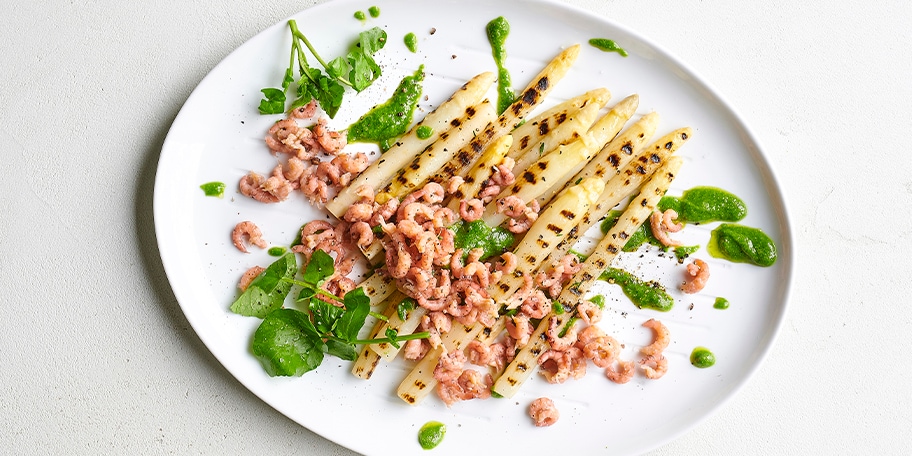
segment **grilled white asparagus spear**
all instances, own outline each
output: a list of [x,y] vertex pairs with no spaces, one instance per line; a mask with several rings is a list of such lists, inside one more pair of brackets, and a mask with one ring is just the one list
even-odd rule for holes
[[370,300],[370,305],[373,307],[377,306],[389,297],[395,290],[395,284],[393,279],[386,275],[373,273],[358,286],[363,290],[365,294]]
[[[393,312],[389,317],[388,321],[381,323],[379,331],[382,335],[387,329],[391,329],[395,331],[399,334],[412,334],[418,327],[423,317],[427,314],[427,310],[423,307],[416,305],[405,312],[405,320],[397,312]],[[385,360],[390,361],[398,354],[401,348],[389,343],[388,342],[370,345],[371,349]],[[411,299],[402,294],[398,301],[394,301],[397,306],[405,299]]]
[[514,129],[532,110],[540,104],[567,72],[578,56],[581,47],[577,44],[566,49],[549,62],[541,72],[533,78],[512,104],[501,115],[497,120],[492,122],[467,145],[458,151],[453,159],[439,170],[429,180],[440,183],[446,181],[452,176],[464,174],[464,170],[472,165],[490,142]]
[[451,197],[448,208],[459,214],[461,200],[475,198],[485,182],[494,172],[493,168],[501,164],[508,151],[513,143],[513,136],[508,134],[500,137],[491,144],[476,163],[469,171],[463,180]]
[[548,344],[544,334],[551,325],[551,320],[556,318],[558,327],[562,327],[573,314],[578,303],[604,270],[608,267],[621,250],[629,237],[651,214],[675,177],[682,161],[679,157],[671,157],[650,179],[627,207],[614,226],[599,243],[594,251],[560,294],[556,301],[565,311],[558,315],[552,311],[538,326],[531,336],[528,344],[524,346],[493,385],[492,390],[505,397],[512,397],[536,369],[538,357],[547,350]]
[[[505,274],[489,291],[496,304],[503,303],[522,285],[524,273],[531,273],[556,244],[561,236],[577,224],[580,217],[603,190],[604,184],[600,179],[586,179],[578,185],[567,189],[558,197],[560,204],[553,205],[551,209],[543,212],[514,251],[517,260],[517,267],[513,274]],[[429,351],[425,356],[401,383],[397,391],[398,396],[410,404],[417,404],[437,385],[433,372],[441,354],[454,350],[460,350],[486,328],[482,323],[476,323],[470,328],[454,324],[453,328],[443,338],[442,346]],[[503,327],[495,324],[495,328]]]
[[[586,134],[569,144],[560,146],[537,160],[527,169],[516,174],[516,182],[502,191],[494,200],[496,202],[511,195],[521,198],[527,204],[545,192],[556,183],[563,185],[562,179],[570,173],[575,173],[574,168],[587,162],[609,141],[615,137],[632,111],[625,117],[614,111],[598,120]],[[483,218],[491,226],[498,226],[506,220],[507,216],[498,211],[498,204],[491,204],[486,209]]]
[[[416,182],[423,182],[434,170],[445,162],[460,145],[468,142],[478,131],[496,115],[493,104],[486,99],[476,107],[468,108],[466,115],[452,123],[454,127],[451,131],[442,134],[437,142],[430,145],[418,156],[413,159],[406,167],[399,170],[394,177],[375,198],[376,203],[384,203],[391,198],[400,198],[416,187]],[[374,262],[383,250],[381,242],[376,238],[372,243],[365,247],[361,247],[362,254],[367,258],[369,262]]]
[[620,173],[611,178],[606,185],[605,190],[596,202],[583,217],[579,225],[564,238],[550,255],[546,262],[552,262],[558,260],[571,249],[578,239],[603,218],[608,212],[629,195],[660,167],[665,163],[669,156],[684,144],[692,135],[692,130],[686,127],[674,131],[660,138],[641,152],[622,169]]
[[[359,188],[366,185],[372,188],[379,188],[386,183],[404,166],[428,146],[437,140],[441,134],[449,130],[453,121],[465,115],[467,109],[478,104],[494,81],[495,75],[489,71],[476,76],[470,80],[417,124],[391,148],[356,178],[331,201],[326,204],[326,208],[332,213],[340,218],[359,197],[357,193]],[[418,137],[417,130],[423,126],[429,127],[433,133],[423,140]]]
[[[490,142],[509,132],[530,112],[543,101],[547,95],[566,73],[579,54],[580,46],[574,45],[564,50],[548,63],[545,67],[528,85],[513,104],[496,120],[489,122],[485,128],[463,147],[453,153],[452,146],[433,144],[427,149],[436,148],[437,152],[426,150],[406,167],[400,170],[390,182],[375,196],[375,201],[382,204],[394,197],[401,197],[417,188],[427,181],[443,183],[453,176],[465,175],[471,165],[475,163]],[[371,262],[383,250],[376,241],[363,251]],[[453,157],[440,168],[438,163],[446,156]],[[427,179],[427,173],[436,169],[436,173]]]
[[[364,379],[370,379],[380,360],[380,356],[372,349],[373,345],[369,344],[365,344],[360,348],[358,356],[353,364],[351,372],[357,377]],[[397,292],[387,298],[384,303],[385,307],[382,314],[386,317],[389,318],[396,313],[396,304],[401,301],[402,294]],[[379,337],[385,331],[384,320],[378,320],[374,325],[368,334],[368,339],[374,339]]]
[[382,204],[392,198],[400,198],[411,192],[423,184],[436,171],[447,164],[465,145],[475,141],[477,137],[496,117],[496,112],[493,104],[486,99],[473,108],[469,108],[449,132],[442,133],[439,139],[430,145],[409,163],[399,169],[391,181],[385,185],[375,197],[375,201]]
[[[571,185],[576,182],[589,177],[598,177],[607,182],[608,178],[624,167],[634,155],[651,137],[658,123],[658,114],[652,113],[643,117],[611,140],[587,162],[581,162],[557,181],[546,191],[536,198],[541,208],[547,205],[559,191]],[[612,108],[606,116],[621,125],[625,123],[635,111],[638,97],[634,95],[623,100]]]
[[[511,133],[516,138],[507,155],[522,169],[533,162],[536,157],[559,146],[570,142],[578,138],[581,132],[589,129],[598,116],[598,111],[610,100],[610,92],[606,89],[602,88],[590,91],[560,103],[527,121],[514,129]],[[534,155],[527,155],[534,150]]]

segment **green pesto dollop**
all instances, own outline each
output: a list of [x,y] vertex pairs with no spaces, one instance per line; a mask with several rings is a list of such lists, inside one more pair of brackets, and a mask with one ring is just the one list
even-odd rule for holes
[[391,141],[405,133],[412,121],[415,109],[422,93],[422,82],[424,78],[424,67],[422,64],[414,74],[403,78],[391,98],[385,102],[373,108],[348,128],[347,138],[349,142],[374,142],[380,145],[383,150],[388,150]]
[[664,196],[658,204],[658,209],[663,212],[668,209],[674,209],[678,214],[677,221],[684,223],[704,223],[716,221],[735,222],[742,220],[747,215],[747,207],[743,200],[731,193],[718,188],[706,186],[698,186],[685,191],[680,197]]
[[589,40],[589,44],[596,48],[606,52],[616,52],[623,57],[627,57],[629,55],[627,51],[622,48],[614,41],[609,39],[601,38],[594,38]]
[[280,257],[286,253],[287,249],[284,247],[279,246],[276,246],[272,247],[267,251],[270,256],[279,257]]
[[375,18],[379,17],[380,13],[380,8],[377,6],[372,6],[368,8],[369,15],[373,18]]
[[645,308],[665,312],[671,310],[674,304],[674,300],[661,285],[654,281],[644,281],[630,273],[621,269],[613,268],[608,268],[598,278],[620,286],[625,295],[639,308]]
[[690,356],[690,361],[692,365],[698,368],[707,368],[713,366],[716,361],[715,355],[708,349],[704,347],[695,347]]
[[223,198],[226,185],[221,182],[208,182],[199,186],[207,197],[214,197]]
[[358,20],[362,21],[366,20],[366,16],[364,12],[362,11],[356,11],[354,14],[354,18]]
[[482,219],[471,222],[460,221],[449,228],[454,234],[454,244],[457,249],[463,249],[464,255],[468,255],[469,251],[475,248],[481,248],[484,252],[481,258],[483,260],[503,253],[514,243],[514,235],[506,229],[499,227],[490,228]]
[[777,261],[777,247],[771,238],[759,229],[736,224],[723,223],[712,231],[707,249],[711,256],[728,260],[733,262],[748,263],[764,267],[772,266]]
[[437,421],[429,421],[420,428],[418,435],[418,442],[423,449],[428,450],[435,448],[442,442],[446,432],[446,425]]
[[716,297],[713,307],[716,309],[724,310],[729,308],[730,304],[728,300],[722,297]]
[[410,32],[404,36],[404,43],[410,52],[414,53],[417,52],[418,41],[416,35]]
[[417,127],[416,136],[420,139],[427,139],[431,137],[434,131],[431,127],[424,125]]
[[510,30],[509,24],[503,15],[492,20],[487,24],[486,29],[488,39],[492,47],[492,54],[498,70],[498,84],[497,88],[498,96],[498,114],[503,113],[514,101],[515,95],[511,86],[511,76],[505,65],[506,55],[505,43]]

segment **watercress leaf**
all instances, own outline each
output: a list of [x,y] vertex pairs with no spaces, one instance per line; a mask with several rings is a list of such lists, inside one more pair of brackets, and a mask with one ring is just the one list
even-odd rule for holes
[[330,118],[333,118],[341,106],[345,89],[339,82],[326,76],[322,76],[318,81],[319,89],[315,97],[320,105]]
[[231,311],[241,315],[263,318],[272,311],[281,307],[291,287],[291,283],[285,280],[293,278],[297,270],[297,264],[295,254],[287,253],[271,264],[250,283],[247,288],[230,306]]
[[356,347],[352,344],[338,341],[331,339],[325,343],[325,349],[326,353],[348,361],[353,361],[357,359],[358,355]]
[[372,55],[384,47],[387,40],[387,34],[381,27],[374,27],[364,31],[359,34],[359,45],[362,52],[367,55]]
[[298,90],[299,95],[305,91],[309,91],[311,87],[317,83],[318,79],[322,76],[322,72],[317,68],[312,68],[303,64],[299,69],[301,74],[301,77],[298,82],[299,85]]
[[296,109],[304,106],[308,104],[313,98],[310,93],[305,91],[304,93],[293,101],[289,108],[289,111],[292,111]]
[[313,323],[317,330],[321,334],[331,334],[335,329],[337,323],[345,311],[344,309],[337,307],[318,298],[314,298],[310,300],[309,309],[313,319]]
[[317,291],[313,288],[303,287],[300,292],[296,300],[296,302],[306,305],[309,305],[310,299],[314,297]]
[[287,90],[290,85],[294,82],[294,76],[292,67],[289,67],[285,72],[283,79],[282,86],[283,91]]
[[334,78],[338,78],[344,76],[348,71],[349,66],[346,60],[341,57],[337,57],[329,62],[326,68],[328,75]]
[[391,328],[387,327],[385,334],[386,337],[389,341],[390,345],[396,348],[400,348],[400,344],[398,342],[398,332]]
[[311,256],[302,276],[302,280],[307,283],[316,287],[322,285],[323,281],[334,273],[334,259],[328,254],[321,250],[315,250]]
[[410,312],[416,308],[417,303],[414,299],[407,297],[398,304],[396,309],[398,317],[404,322],[408,317],[409,312]]
[[359,50],[353,50],[347,56],[347,60],[351,69],[349,75],[349,79],[354,89],[359,92],[370,86],[372,82],[378,78],[381,72],[379,67],[370,55],[365,54]]
[[299,97],[303,98],[309,96],[316,99],[325,112],[332,118],[338,111],[341,105],[345,89],[338,81],[324,74],[318,69],[314,68],[309,68],[306,75],[299,80]]
[[265,98],[261,100],[258,109],[261,114],[280,114],[284,112],[286,98],[283,90],[272,88],[265,88],[260,91],[264,94]]
[[307,372],[316,368],[322,363],[324,344],[305,313],[292,309],[278,309],[269,313],[254,333],[252,344],[252,352],[260,361],[267,373],[271,376],[300,376]]
[[336,336],[348,342],[352,342],[357,339],[359,333],[364,325],[366,318],[370,311],[370,300],[365,294],[362,288],[357,288],[346,293],[343,298],[343,302],[345,307],[345,311],[339,320],[336,329]]

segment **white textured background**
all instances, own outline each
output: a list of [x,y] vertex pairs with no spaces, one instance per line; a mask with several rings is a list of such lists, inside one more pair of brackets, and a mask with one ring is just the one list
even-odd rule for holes
[[[154,2],[73,0],[5,1],[0,9],[0,280],[3,315],[0,319],[0,454],[351,454],[280,415],[247,391],[212,357],[186,322],[166,280],[158,254],[152,220],[152,190],[158,157],[167,129],[190,92],[216,63],[259,31],[316,2],[299,0],[165,0]],[[717,414],[654,454],[905,454],[912,433],[909,333],[912,328],[909,276],[912,269],[912,153],[907,135],[912,129],[912,3],[905,1],[842,1],[829,6],[793,1],[752,2],[576,0],[569,1],[626,25],[679,57],[726,97],[763,142],[790,204],[799,256],[793,298],[781,335],[756,377]]]

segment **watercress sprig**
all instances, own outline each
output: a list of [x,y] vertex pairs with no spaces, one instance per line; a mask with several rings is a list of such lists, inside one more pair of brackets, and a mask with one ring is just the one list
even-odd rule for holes
[[[231,310],[239,314],[264,318],[255,332],[252,343],[253,354],[260,360],[268,374],[272,376],[299,376],[320,366],[325,354],[352,361],[357,358],[356,344],[389,343],[398,347],[400,342],[429,337],[427,332],[402,335],[391,329],[387,330],[384,338],[364,339],[357,338],[369,315],[376,315],[370,308],[370,300],[361,288],[356,288],[339,297],[322,289],[324,282],[335,273],[333,258],[317,249],[303,270],[299,279],[295,279],[297,264],[295,254],[288,253],[279,258],[252,281],[248,287],[232,305]],[[292,285],[302,287],[295,302],[307,311],[281,307]]]
[[[289,65],[284,74],[281,88],[262,88],[264,98],[260,101],[259,110],[262,114],[279,114],[285,112],[286,94],[291,85],[297,83],[296,97],[288,109],[294,109],[305,105],[315,99],[331,118],[335,116],[341,106],[346,85],[359,92],[370,86],[381,75],[381,69],[372,56],[385,46],[387,33],[378,26],[360,33],[358,40],[345,57],[338,57],[328,62],[323,59],[307,37],[299,29],[294,19],[288,22],[292,37]],[[318,68],[311,67],[308,63],[305,49],[309,51],[326,72],[325,74]],[[299,78],[295,79],[296,68]]]

